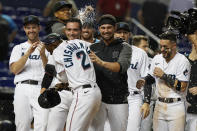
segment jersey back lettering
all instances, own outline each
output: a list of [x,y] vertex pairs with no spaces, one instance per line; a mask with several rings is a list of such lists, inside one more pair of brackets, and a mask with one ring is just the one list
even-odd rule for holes
[[89,57],[90,50],[89,47],[89,43],[78,39],[76,39],[74,40],[66,41],[60,44],[54,51],[53,55],[56,62],[62,64],[64,67],[67,74],[69,85],[71,88],[75,88],[82,85],[94,82],[96,82],[96,80],[94,68],[92,63]]

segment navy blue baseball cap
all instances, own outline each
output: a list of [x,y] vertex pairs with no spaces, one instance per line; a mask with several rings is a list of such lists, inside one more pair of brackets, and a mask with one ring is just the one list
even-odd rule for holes
[[53,8],[53,12],[55,12],[61,9],[66,7],[71,8],[72,8],[72,4],[69,3],[65,1],[60,1],[56,2]]
[[59,34],[55,33],[50,33],[52,34],[47,35],[44,39],[43,41],[45,45],[49,45],[57,41],[60,41],[61,40],[61,36]]
[[35,24],[40,25],[40,22],[38,17],[34,15],[31,15],[24,17],[23,21],[23,25],[30,24]]
[[126,31],[130,32],[130,28],[128,23],[124,22],[120,22],[116,23],[116,31],[121,30],[121,29]]

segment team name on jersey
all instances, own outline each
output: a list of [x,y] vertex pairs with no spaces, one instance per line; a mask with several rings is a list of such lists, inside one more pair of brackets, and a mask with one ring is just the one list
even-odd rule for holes
[[[65,66],[67,68],[71,67],[72,65],[73,67],[73,63],[72,56],[73,52],[78,50],[81,51],[81,49],[85,49],[84,45],[82,45],[84,44],[79,42],[80,46],[78,46],[78,45],[74,43],[67,45],[65,50],[64,51],[64,62],[66,63]],[[90,51],[90,49],[89,51],[87,47],[86,50],[86,51],[89,55]]]
[[132,69],[138,70],[137,69],[138,62],[134,63],[136,64],[131,64],[130,67]]
[[[31,55],[30,54],[29,59],[35,60],[39,60],[40,59],[40,55]],[[25,53],[23,51],[21,56],[24,56]]]

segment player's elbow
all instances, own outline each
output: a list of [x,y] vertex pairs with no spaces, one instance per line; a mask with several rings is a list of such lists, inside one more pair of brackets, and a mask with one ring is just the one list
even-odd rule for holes
[[19,72],[15,66],[13,66],[13,63],[10,67],[10,71],[15,75],[17,75]]

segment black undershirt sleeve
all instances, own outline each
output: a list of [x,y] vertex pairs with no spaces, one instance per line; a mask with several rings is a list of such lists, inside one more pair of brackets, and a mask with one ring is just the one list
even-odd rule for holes
[[42,81],[41,87],[44,88],[48,89],[51,84],[53,80],[53,77],[56,76],[56,72],[55,67],[54,65],[47,64],[45,68],[45,74]]
[[144,93],[144,102],[150,104],[151,95],[152,89],[152,84],[155,83],[155,78],[153,78],[149,73],[145,78]]

